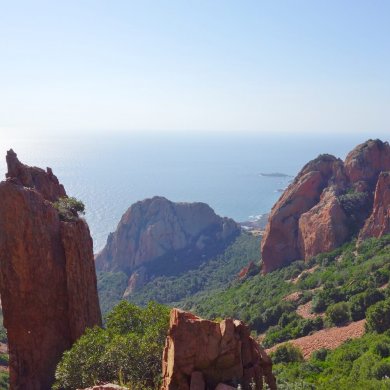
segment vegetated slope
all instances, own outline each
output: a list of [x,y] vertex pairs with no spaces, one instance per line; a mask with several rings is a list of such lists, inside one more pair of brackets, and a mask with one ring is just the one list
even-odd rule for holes
[[[171,274],[175,271],[166,270],[167,274],[154,277],[142,287],[132,293],[126,299],[143,306],[151,300],[173,306],[182,307],[184,299],[199,294],[212,295],[212,291],[218,291],[227,287],[236,279],[240,270],[252,261],[257,262],[260,256],[260,238],[247,233],[242,232],[222,253],[211,258],[192,269],[182,271],[175,275]],[[98,277],[98,287],[102,312],[108,312],[115,304],[121,300],[127,285],[127,276],[121,272],[99,272]],[[174,263],[168,263],[167,267],[174,267]],[[256,272],[260,271],[257,266]]]
[[369,390],[385,390],[390,388],[390,336],[388,332],[383,334],[369,333],[360,338],[348,341],[333,351],[324,349],[318,351],[307,361],[280,362],[272,367],[277,380],[279,390],[295,389],[316,390],[335,390],[346,389]]
[[[258,333],[266,333],[263,341],[264,347],[270,347],[278,343],[304,336],[328,326],[340,325],[363,319],[368,308],[377,302],[385,300],[389,293],[389,287],[381,288],[389,282],[390,268],[390,234],[378,239],[368,239],[356,248],[355,242],[351,242],[329,253],[318,255],[307,264],[299,261],[265,275],[257,275],[243,282],[239,282],[213,294],[201,295],[187,299],[183,307],[199,315],[210,318],[230,316],[246,321]],[[326,313],[325,320],[319,315],[309,319],[299,316],[296,311],[299,306],[310,301],[313,313]],[[294,291],[293,299],[288,299]]]

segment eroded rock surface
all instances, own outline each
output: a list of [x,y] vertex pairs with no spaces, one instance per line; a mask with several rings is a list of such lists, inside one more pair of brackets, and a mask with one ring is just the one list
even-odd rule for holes
[[198,390],[227,388],[222,386],[231,386],[236,388],[239,383],[244,390],[251,389],[250,385],[254,383],[255,389],[263,389],[266,382],[271,390],[276,389],[275,379],[272,373],[272,363],[270,359],[250,335],[249,330],[242,321],[227,319],[219,323],[202,319],[190,313],[181,311],[174,308],[171,313],[169,330],[163,355],[163,381],[162,390]]
[[386,205],[387,197],[382,185],[375,196],[377,207],[373,206],[374,192],[381,172],[390,171],[390,147],[388,143],[377,140],[370,140],[358,146],[348,154],[345,162],[330,155],[321,155],[316,159],[310,162],[303,168],[272,209],[262,242],[262,254],[263,266],[262,271],[266,273],[299,259],[307,260],[319,253],[331,250],[341,245],[354,235],[359,233],[371,213],[376,215],[371,217],[372,224],[363,229],[368,233],[361,233],[361,237],[382,234],[387,231],[385,214],[388,209]]
[[375,193],[373,210],[371,215],[367,220],[359,235],[359,240],[363,240],[370,237],[381,237],[382,235],[390,233],[390,172],[382,172],[379,177]]
[[85,328],[101,324],[101,317],[97,294],[96,279],[93,256],[92,241],[86,221],[76,217],[71,221],[61,221],[57,210],[52,203],[67,194],[50,169],[45,172],[39,168],[32,168],[20,163],[12,150],[7,153],[8,174],[7,180],[0,183],[0,288],[5,326],[8,334],[10,357],[10,389],[51,390],[55,368],[62,354],[84,332]]
[[239,234],[240,228],[232,219],[219,217],[206,203],[174,203],[162,197],[153,197],[133,204],[122,217],[116,231],[109,235],[106,246],[96,257],[96,266],[98,270],[107,271],[123,271],[129,276],[127,295],[142,285],[147,281],[148,271],[145,267],[150,266],[154,274],[165,273],[169,267],[179,269],[208,256],[216,252],[219,248],[224,247],[235,237]]

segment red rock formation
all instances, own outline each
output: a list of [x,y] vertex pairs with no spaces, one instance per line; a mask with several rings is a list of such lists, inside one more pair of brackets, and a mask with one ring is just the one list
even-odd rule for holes
[[[105,271],[122,271],[130,276],[127,292],[146,281],[146,271],[138,272],[139,269],[152,262],[158,262],[168,257],[175,260],[182,265],[192,257],[202,259],[220,245],[225,245],[240,232],[239,226],[231,219],[219,217],[209,206],[203,203],[174,203],[162,197],[156,197],[133,204],[122,217],[115,233],[109,235],[105,248],[95,257],[97,269]],[[139,272],[139,275],[132,278],[130,274]],[[142,273],[142,279],[138,278]]]
[[94,268],[92,242],[86,222],[76,217],[71,221],[61,221],[57,210],[50,203],[65,195],[65,191],[49,168],[46,172],[38,168],[30,168],[20,163],[12,150],[7,153],[8,172],[7,181],[0,183],[0,291],[2,299],[4,322],[8,335],[10,355],[10,389],[49,390],[54,379],[55,367],[61,356],[84,331],[88,327],[101,324],[100,310],[97,295],[96,278]]
[[345,170],[350,181],[355,184],[361,182],[368,182],[369,185],[375,187],[379,174],[383,171],[390,170],[390,146],[387,142],[383,142],[379,140],[368,140],[368,141],[358,146],[347,155],[345,162]]
[[379,177],[375,193],[374,204],[372,213],[365,224],[359,235],[359,241],[363,240],[370,237],[381,237],[382,235],[390,233],[390,172],[382,172]]
[[241,280],[247,279],[246,278],[255,274],[258,273],[258,268],[254,262],[252,261],[251,260],[247,266],[242,268],[239,273],[237,277]]
[[[342,244],[362,228],[366,218],[371,213],[373,193],[380,173],[390,170],[390,147],[388,143],[377,140],[370,140],[358,146],[346,157],[345,164],[340,160],[328,155],[322,155],[305,166],[274,206],[270,215],[268,224],[262,240],[262,254],[263,266],[262,271],[266,273],[299,259],[307,260],[319,253],[334,249]],[[371,218],[377,223],[385,224],[386,217]],[[378,196],[378,202],[383,204],[384,198]],[[385,225],[375,230],[386,230]]]
[[251,382],[255,383],[255,389],[262,389],[265,380],[271,390],[276,389],[275,379],[272,373],[272,362],[266,354],[250,336],[249,329],[239,320],[226,319],[220,323],[201,319],[190,313],[184,312],[174,308],[171,313],[169,330],[163,355],[163,381],[162,390],[200,390],[221,388],[221,384],[231,385],[240,383],[245,390],[250,388]]
[[336,196],[335,192],[331,189],[324,191],[318,204],[313,207],[308,211],[300,216],[299,221],[299,239],[298,244],[301,252],[306,260],[320,253],[330,251],[343,244],[349,236],[348,219]]
[[300,216],[308,211],[319,202],[323,189],[333,183],[339,183],[340,186],[344,185],[345,179],[343,172],[342,162],[334,157],[327,155],[322,155],[305,166],[272,209],[266,230],[262,240],[262,246],[263,272],[269,272],[281,266],[290,262],[304,257],[299,244],[299,220]]

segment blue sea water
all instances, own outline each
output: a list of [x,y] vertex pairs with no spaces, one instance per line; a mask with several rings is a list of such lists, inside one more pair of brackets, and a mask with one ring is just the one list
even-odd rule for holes
[[97,135],[93,136],[4,139],[0,136],[0,176],[4,177],[6,170],[5,156],[6,150],[12,147],[24,163],[45,168],[50,165],[59,179],[64,184],[68,194],[82,200],[86,206],[86,216],[94,242],[95,252],[104,246],[108,233],[114,231],[122,215],[132,203],[158,194],[174,201],[200,201],[208,203],[219,215],[231,217],[237,221],[244,221],[269,211],[280,195],[279,190],[287,186],[292,177],[265,177],[260,174],[279,172],[294,176],[304,164],[321,153],[330,153],[342,158],[356,145],[369,137],[360,135],[336,136],[279,135],[267,136],[253,134],[195,133],[187,134],[157,133],[135,133],[127,135]]

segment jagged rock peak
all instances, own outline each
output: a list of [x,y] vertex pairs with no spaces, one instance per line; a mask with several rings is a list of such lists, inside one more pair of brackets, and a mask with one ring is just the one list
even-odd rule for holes
[[227,388],[240,382],[242,390],[254,389],[259,390],[263,389],[263,381],[267,384],[269,389],[276,390],[275,378],[272,373],[272,362],[265,352],[250,335],[248,327],[241,321],[228,318],[220,322],[211,321],[202,319],[190,313],[173,308],[170,315],[170,325],[163,355],[163,379],[162,390],[187,390],[194,389],[199,390]]
[[[370,220],[383,225],[374,229],[372,223],[366,226],[360,236],[377,235],[387,231],[384,210],[390,209],[389,201],[383,185],[377,186],[379,174],[390,170],[390,143],[379,140],[369,140],[351,150],[346,158],[345,162],[330,155],[322,155],[306,164],[277,202],[272,209],[262,242],[262,248],[263,272],[268,272],[299,259],[307,260],[319,253],[332,250],[359,233],[369,215],[374,213]],[[374,191],[376,202],[373,211]]]
[[65,190],[62,184],[60,184],[56,176],[55,176],[49,167],[45,172],[43,169],[36,167],[30,167],[20,162],[15,152],[11,148],[7,153],[6,158],[8,170],[6,174],[6,178],[29,188],[37,190],[46,200],[55,201],[62,197],[66,196]]
[[134,270],[143,265],[151,262],[170,254],[177,254],[182,251],[190,250],[194,252],[205,253],[211,247],[230,239],[239,233],[240,228],[232,219],[219,217],[210,206],[204,203],[177,203],[170,201],[163,197],[156,196],[133,204],[122,217],[115,232],[110,234],[105,247],[96,257],[96,265],[98,269],[106,271],[122,271],[130,275]]
[[7,180],[0,183],[0,290],[4,320],[4,325],[7,330],[10,354],[10,389],[51,390],[56,366],[63,353],[83,334],[86,328],[101,324],[101,320],[93,255],[92,241],[88,226],[84,220],[77,217],[67,222],[61,220],[57,209],[51,203],[66,192],[49,169],[47,172],[38,168],[32,168],[20,163],[12,150],[7,155],[9,170]]

